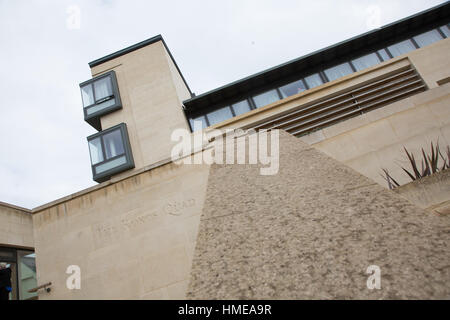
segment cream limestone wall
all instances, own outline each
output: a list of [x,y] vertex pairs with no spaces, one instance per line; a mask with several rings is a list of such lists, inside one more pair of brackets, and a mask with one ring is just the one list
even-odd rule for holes
[[[49,294],[40,290],[39,299],[184,299],[185,295],[195,242],[206,189],[209,167],[201,165],[177,165],[169,163],[114,183],[104,183],[72,198],[36,209],[33,216],[37,263],[38,283],[52,282],[52,290]],[[81,269],[81,290],[67,290],[66,279],[70,276],[65,273],[68,265],[78,265]]]
[[0,202],[0,246],[11,246],[25,248],[34,248],[33,233],[33,229],[31,211],[23,208]]
[[414,153],[419,164],[421,157],[421,148],[430,153],[430,143],[439,141],[441,149],[450,144],[450,83],[441,87],[435,88],[394,103],[386,107],[369,112],[365,115],[354,118],[317,132],[313,135],[302,137],[303,142],[311,142],[313,146],[370,178],[374,180],[384,187],[388,187],[387,183],[380,175],[385,167],[400,185],[411,181],[400,167],[411,168],[403,147]]
[[417,70],[421,75],[430,89],[438,86],[437,81],[444,79],[450,76],[450,37],[425,47],[411,52],[407,55]]
[[[136,167],[135,171],[147,165],[169,158],[173,143],[170,138],[172,131],[177,128],[189,128],[182,109],[182,101],[191,96],[175,67],[162,42],[162,40],[111,60],[92,68],[92,76],[111,70],[116,72],[118,84],[123,106],[122,110],[114,112],[101,118],[102,130],[122,122],[127,124],[134,159]],[[117,175],[122,177],[128,175],[130,171]]]

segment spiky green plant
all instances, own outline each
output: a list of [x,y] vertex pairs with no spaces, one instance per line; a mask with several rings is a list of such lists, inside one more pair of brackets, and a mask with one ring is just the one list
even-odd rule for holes
[[[446,156],[442,155],[439,145],[438,141],[435,147],[431,141],[431,153],[427,155],[422,147],[422,155],[421,166],[420,171],[413,153],[408,151],[404,146],[404,150],[407,156],[411,166],[412,170],[410,171],[403,167],[401,167],[404,172],[414,181],[446,169],[450,168],[450,146],[447,144],[446,152]],[[382,168],[384,175],[380,175],[387,181],[389,189],[393,189],[400,186],[400,185],[389,173],[387,169]],[[443,160],[443,164],[440,168],[439,163],[439,157]]]

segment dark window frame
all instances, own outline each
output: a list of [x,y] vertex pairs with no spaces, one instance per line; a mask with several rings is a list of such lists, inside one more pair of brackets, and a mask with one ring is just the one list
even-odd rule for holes
[[16,267],[15,274],[16,272],[15,278],[16,286],[15,284],[16,295],[17,295],[15,300],[20,300],[20,296],[19,275],[19,261],[18,257],[19,251],[29,251],[33,253],[35,253],[35,249],[34,248],[24,247],[12,247],[0,245],[0,253],[2,251],[11,253],[11,256],[4,256],[0,255],[0,260],[1,262],[5,262],[11,264],[15,264],[15,269]]
[[[93,93],[94,103],[85,107],[83,101],[83,106],[84,120],[92,126],[99,131],[101,131],[100,117],[120,109],[122,109],[122,104],[115,71],[112,70],[89,80],[83,82],[79,84],[80,90],[84,87],[90,85]],[[112,91],[112,95],[108,97],[103,98],[97,101],[95,93],[95,88],[94,84],[95,82],[108,77],[109,77],[111,81]],[[109,100],[114,98],[115,102],[113,105],[109,106],[90,114],[86,113],[88,109],[98,105]]]
[[[87,137],[88,145],[89,149],[89,142],[97,138],[100,138],[101,146],[102,150],[103,160],[95,164],[92,164],[92,156],[89,150],[93,180],[99,183],[109,180],[113,175],[117,174],[135,167],[134,160],[132,155],[131,146],[129,140],[128,132],[127,127],[125,123],[121,123],[117,125],[104,130]],[[124,152],[108,159],[106,158],[106,154],[104,140],[105,135],[116,130],[120,131],[123,144]],[[114,160],[123,156],[125,155],[126,159],[125,163],[116,167],[109,169],[97,174],[95,169],[99,166]]]
[[[324,84],[330,82],[324,71],[326,69],[344,63],[348,63],[353,73],[358,72],[351,60],[373,53],[375,53],[380,63],[390,60],[394,58],[388,47],[402,41],[410,40],[415,49],[414,50],[420,49],[419,45],[413,38],[421,33],[433,30],[437,30],[444,39],[448,38],[440,28],[446,26],[450,29],[449,24],[443,24],[443,19],[441,19],[429,25],[396,35],[381,41],[369,48],[361,48],[355,53],[344,55],[340,58],[334,58],[327,62],[319,61],[317,66],[306,67],[297,73],[291,75],[284,79],[265,84],[259,88],[243,93],[239,94],[232,98],[227,99],[223,102],[211,107],[193,111],[185,111],[187,118],[194,118],[202,115],[206,117],[206,122],[208,121],[206,114],[212,110],[215,110],[227,105],[231,106],[235,102],[246,99],[249,103],[250,107],[250,111],[257,109],[253,100],[253,96],[275,89],[278,93],[281,101],[283,97],[280,95],[279,88],[284,85],[296,80],[302,79],[307,89],[305,91],[310,89],[305,79],[307,76],[317,73]],[[379,50],[384,50],[389,58],[385,59],[380,53]],[[207,128],[210,125],[207,123]]]

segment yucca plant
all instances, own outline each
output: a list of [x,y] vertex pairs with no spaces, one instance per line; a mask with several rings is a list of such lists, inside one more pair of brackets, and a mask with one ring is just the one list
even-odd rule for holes
[[[412,152],[409,152],[404,146],[404,150],[407,156],[411,166],[412,170],[410,171],[403,167],[401,167],[404,172],[414,181],[423,177],[428,176],[437,172],[450,168],[450,146],[447,145],[446,152],[445,156],[441,153],[438,141],[435,147],[431,141],[431,154],[426,154],[423,148],[421,149],[422,153],[422,157],[420,171],[416,161],[416,160]],[[401,185],[389,174],[387,169],[382,168],[383,174],[381,176],[387,181],[389,189],[393,189]],[[439,159],[443,160],[442,166],[439,166]]]

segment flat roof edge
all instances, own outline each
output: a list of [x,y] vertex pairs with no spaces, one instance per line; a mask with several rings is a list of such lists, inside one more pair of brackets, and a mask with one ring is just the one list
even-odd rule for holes
[[0,201],[0,206],[1,206],[17,210],[22,211],[28,213],[32,213],[32,211],[33,210],[18,206],[8,203]]
[[191,90],[184,77],[173,56],[161,34],[160,34],[153,37],[125,48],[103,57],[95,60],[88,63],[89,67],[92,68],[111,60],[127,54],[159,41],[163,41],[162,42],[169,56],[173,62],[185,85],[189,92],[192,98],[193,95]]
[[92,68],[108,61],[121,56],[137,50],[141,48],[154,43],[158,41],[162,41],[163,39],[161,35],[160,34],[158,35],[153,37],[145,40],[136,44],[130,46],[103,57],[95,60],[88,63],[90,68]]
[[189,104],[194,103],[206,97],[219,92],[230,87],[244,83],[258,76],[264,75],[295,63],[320,54],[329,50],[349,43],[364,37],[384,31],[406,21],[422,16],[430,12],[436,11],[447,6],[450,6],[450,0],[441,4],[437,5],[416,13],[374,29],[365,32],[325,47],[306,54],[288,61],[263,70],[221,86],[192,97],[183,101],[183,104],[189,109]]
[[141,174],[164,166],[173,163],[172,158],[167,158],[150,165],[144,167],[140,169],[122,177],[114,178],[98,184],[65,196],[44,204],[36,207],[30,210],[29,209],[30,213],[35,214],[43,211],[47,209],[61,204],[71,200],[85,195],[98,190],[102,189],[106,187]]

